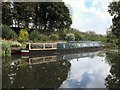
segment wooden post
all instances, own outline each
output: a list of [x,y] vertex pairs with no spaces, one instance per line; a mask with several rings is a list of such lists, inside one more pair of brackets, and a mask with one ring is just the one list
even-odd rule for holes
[[45,49],[45,44],[43,44],[43,49]]
[[29,51],[31,48],[31,43],[29,43]]
[[52,50],[54,47],[53,46],[53,42],[52,45]]

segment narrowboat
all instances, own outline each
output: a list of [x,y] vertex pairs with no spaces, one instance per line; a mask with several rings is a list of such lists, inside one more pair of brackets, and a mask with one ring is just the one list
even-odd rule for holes
[[44,54],[42,55],[46,54],[44,55],[48,54],[47,55],[59,54],[72,53],[77,52],[81,52],[99,49],[104,45],[99,41],[70,41],[68,42],[64,42],[48,43],[27,43],[26,45],[26,49],[22,49],[21,52],[22,55],[37,55]]

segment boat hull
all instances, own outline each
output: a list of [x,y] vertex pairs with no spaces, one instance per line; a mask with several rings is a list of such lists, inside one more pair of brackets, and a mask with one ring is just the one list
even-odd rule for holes
[[86,52],[95,51],[102,50],[102,47],[85,47],[81,48],[77,48],[63,49],[55,49],[51,50],[53,49],[49,50],[28,50],[30,51],[26,50],[25,52],[21,52],[21,55],[27,55],[31,56],[32,55],[36,56],[41,55],[51,55],[64,54],[77,53],[82,52]]

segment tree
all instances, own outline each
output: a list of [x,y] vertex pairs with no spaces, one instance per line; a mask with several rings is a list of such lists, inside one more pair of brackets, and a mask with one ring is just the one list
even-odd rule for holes
[[2,39],[8,39],[6,40],[12,39],[16,39],[17,37],[17,36],[16,32],[7,26],[3,25],[4,26],[0,26],[0,30],[2,30]]
[[34,23],[37,25],[36,28],[39,27],[37,28],[42,29],[42,27],[45,32],[47,31],[48,35],[51,31],[52,32],[56,29],[62,30],[64,28],[69,28],[72,23],[72,21],[70,15],[69,10],[65,5],[63,2],[40,2],[36,4],[35,11]]
[[72,23],[71,16],[70,18],[70,13],[68,7],[65,6],[64,2],[36,2],[38,3],[34,2],[15,2],[7,3],[3,2],[2,10],[3,12],[3,24],[5,24],[9,26],[12,25],[14,27],[19,28],[17,29],[22,28],[26,28],[24,27],[30,28],[30,24],[32,24],[33,27],[31,28],[37,28],[35,29],[43,30],[46,35],[48,35],[52,33],[55,29],[62,30],[65,28],[69,28]]
[[3,3],[2,4],[2,24],[5,25],[9,26],[13,24],[11,10],[11,3],[9,2],[5,2]]
[[25,42],[29,40],[28,37],[28,31],[25,29],[21,29],[19,33],[18,41],[19,40],[21,42]]
[[20,27],[25,28],[25,27],[29,28],[29,23],[31,23],[33,18],[32,18],[34,14],[34,9],[35,5],[34,1],[33,3],[31,2],[23,2],[25,3],[21,2],[13,2],[12,5],[13,8],[12,9],[14,18],[13,19],[16,23],[14,24],[17,24],[18,28]]
[[120,88],[120,72],[119,74],[120,70],[120,63],[119,62],[120,58],[120,54],[114,53],[110,53],[106,54],[107,63],[108,61],[110,66],[111,66],[110,70],[110,74],[106,77],[105,82],[106,88],[108,88],[108,90],[112,88]]
[[94,31],[87,31],[86,33],[86,37],[84,37],[88,40],[96,41],[97,38],[95,38],[96,34]]
[[111,48],[115,48],[116,46],[117,40],[115,36],[112,32],[113,31],[108,31],[107,34],[106,39],[107,37],[107,43],[108,45],[107,46]]
[[29,36],[29,39],[33,41],[34,42],[47,41],[48,40],[47,36],[44,35],[39,33],[39,32],[35,30],[31,32]]
[[112,23],[113,21],[112,27],[111,25],[112,32],[116,37],[118,40],[118,48],[120,51],[120,1],[116,2],[111,2],[108,7],[108,12],[109,12],[112,17],[113,15]]
[[80,33],[75,33],[75,40],[78,41],[82,40],[82,37]]
[[56,34],[51,34],[50,36],[50,40],[57,41],[59,40],[59,36]]
[[66,35],[66,40],[69,41],[74,41],[75,39],[75,35],[71,33],[70,33]]

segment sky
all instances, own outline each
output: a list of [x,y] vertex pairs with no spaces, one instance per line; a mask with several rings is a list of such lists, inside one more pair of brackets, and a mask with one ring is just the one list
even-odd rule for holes
[[66,5],[69,9],[72,17],[72,23],[71,27],[74,28],[78,29],[78,30],[83,32],[90,31],[94,31],[98,34],[102,34],[105,35],[107,30],[110,26],[111,24],[112,26],[112,18],[108,12],[108,6],[111,1],[112,0],[63,0],[63,3],[64,1]]

